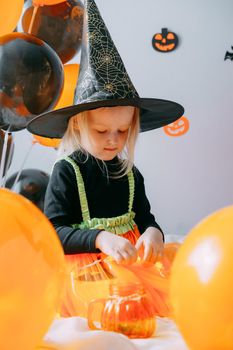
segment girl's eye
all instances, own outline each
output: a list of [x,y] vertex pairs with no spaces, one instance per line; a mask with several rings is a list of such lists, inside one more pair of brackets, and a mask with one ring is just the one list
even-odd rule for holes
[[128,129],[124,130],[118,130],[119,133],[123,134],[129,131],[128,130]]
[[95,130],[99,133],[102,134],[106,133],[106,130]]

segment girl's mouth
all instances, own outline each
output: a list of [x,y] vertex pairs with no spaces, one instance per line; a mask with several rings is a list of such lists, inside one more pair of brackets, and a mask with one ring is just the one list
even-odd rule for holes
[[109,151],[116,151],[118,149],[116,148],[104,148],[104,150]]

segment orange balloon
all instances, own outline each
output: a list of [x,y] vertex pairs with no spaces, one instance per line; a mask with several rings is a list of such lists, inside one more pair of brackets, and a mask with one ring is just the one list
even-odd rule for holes
[[190,233],[180,248],[174,261],[171,278],[171,299],[174,309],[174,313],[175,319],[190,349],[195,350],[233,350],[233,237],[233,206],[229,206],[218,211],[209,216],[198,224]]
[[33,0],[33,5],[35,6],[54,5],[67,1],[65,0]]
[[0,3],[0,36],[2,36],[11,32],[14,30],[20,17],[23,8],[24,0],[17,0],[11,1],[1,0]]
[[53,138],[48,138],[36,135],[33,135],[35,140],[39,143],[44,146],[56,148],[58,147],[61,141],[61,139],[55,138],[51,139]]
[[0,189],[0,305],[0,349],[9,350],[32,350],[40,343],[43,336],[52,322],[60,302],[60,298],[59,294],[62,286],[63,279],[64,257],[62,248],[59,240],[51,224],[41,211],[28,200],[22,196],[10,191],[6,189]]
[[73,102],[75,90],[77,84],[79,69],[79,64],[69,64],[63,66],[64,68],[64,85],[62,93],[57,105],[56,104],[55,110],[73,105]]

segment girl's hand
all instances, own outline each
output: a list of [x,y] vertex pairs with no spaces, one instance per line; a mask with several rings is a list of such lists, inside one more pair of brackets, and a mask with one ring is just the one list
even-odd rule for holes
[[148,262],[154,264],[158,258],[159,256],[163,255],[163,250],[164,246],[163,241],[163,236],[161,232],[161,231],[156,228],[152,227],[148,227],[145,232],[141,235],[137,241],[135,246],[138,251],[138,253],[141,258],[143,262]]
[[101,251],[107,255],[110,255],[117,263],[126,264],[130,264],[134,263],[137,259],[137,251],[133,244],[130,243],[130,241],[118,235],[105,231],[101,231],[98,235],[96,239],[96,248],[100,249]]

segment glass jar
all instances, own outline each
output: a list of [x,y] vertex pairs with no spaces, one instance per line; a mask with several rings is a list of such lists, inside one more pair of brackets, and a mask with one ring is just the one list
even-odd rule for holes
[[[121,333],[131,338],[146,338],[152,336],[155,330],[155,317],[151,309],[149,300],[143,286],[139,283],[111,282],[109,288],[109,297],[106,299],[95,299],[90,302],[88,310],[88,324],[90,329],[112,331]],[[93,319],[93,314],[98,304],[102,304],[100,322],[100,329],[95,325]]]

